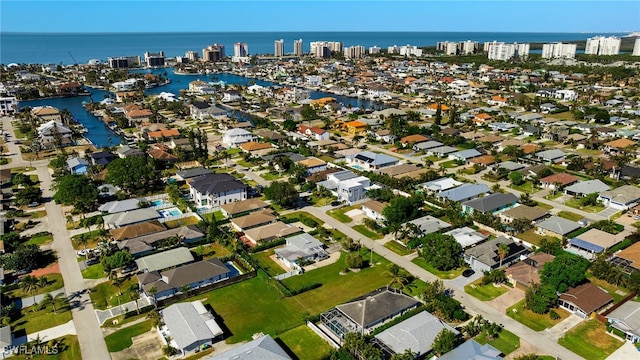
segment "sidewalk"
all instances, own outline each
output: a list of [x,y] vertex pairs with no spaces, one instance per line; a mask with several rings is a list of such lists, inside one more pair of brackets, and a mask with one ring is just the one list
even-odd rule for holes
[[[17,309],[20,309],[28,307],[41,302],[46,294],[41,294],[30,297],[27,297],[19,299],[14,301],[14,303]],[[54,297],[61,293],[65,294],[65,291],[64,286],[63,288],[49,292],[53,298]]]
[[138,305],[136,308],[136,301],[132,301],[122,304],[119,306],[113,307],[106,310],[95,310],[98,321],[101,326],[108,320],[115,317],[120,315],[126,312],[135,311],[138,307],[140,309],[153,304],[152,300],[145,296],[140,296],[142,297],[137,301]]

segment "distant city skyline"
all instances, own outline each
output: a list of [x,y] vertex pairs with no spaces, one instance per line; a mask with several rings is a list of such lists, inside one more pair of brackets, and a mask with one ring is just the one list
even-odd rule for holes
[[606,33],[640,31],[640,1],[480,1],[429,1],[425,0],[403,1],[366,1],[362,0],[334,1],[269,1],[265,0],[243,1],[125,1],[121,0],[57,1],[3,0],[0,6],[0,32],[69,32],[73,33],[104,32],[230,32],[281,31],[285,32],[338,31],[495,32],[601,32]]

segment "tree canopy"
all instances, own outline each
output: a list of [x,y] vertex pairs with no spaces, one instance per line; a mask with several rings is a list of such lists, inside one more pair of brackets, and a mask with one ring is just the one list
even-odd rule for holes
[[425,236],[419,240],[422,246],[419,252],[423,258],[437,269],[444,271],[453,269],[460,266],[461,256],[463,250],[461,245],[457,242],[453,236],[437,233],[433,233]]
[[129,157],[116,159],[107,165],[107,173],[105,179],[106,182],[119,187],[131,193],[136,193],[147,189],[148,185],[156,179],[154,167],[144,157],[133,156]]
[[299,196],[298,192],[295,187],[295,185],[289,182],[281,181],[275,181],[269,186],[264,188],[264,193],[267,199],[271,200],[275,203],[281,206],[289,208],[295,206],[298,200]]
[[540,273],[541,283],[544,285],[549,285],[556,291],[562,293],[566,291],[570,287],[574,287],[582,283],[586,278],[586,272],[589,265],[589,261],[577,255],[566,253],[562,253],[555,257],[553,261],[545,263],[544,267]]
[[57,203],[67,205],[73,205],[78,211],[87,212],[93,210],[97,200],[99,193],[95,184],[89,177],[83,175],[69,174],[59,179],[56,192],[53,197],[53,198]]
[[392,199],[388,205],[383,209],[383,213],[386,223],[390,225],[399,225],[405,222],[416,218],[422,214],[423,202],[421,198],[416,196],[408,197],[399,196]]

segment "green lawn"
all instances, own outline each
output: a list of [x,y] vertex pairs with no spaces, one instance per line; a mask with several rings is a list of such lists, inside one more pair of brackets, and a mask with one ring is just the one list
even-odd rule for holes
[[552,210],[554,207],[551,205],[544,203],[540,202],[539,201],[537,206],[546,210]]
[[60,289],[64,286],[62,275],[58,273],[51,273],[43,276],[47,279],[47,285],[41,288],[37,288],[34,292],[26,292],[22,289],[18,288],[14,290],[6,292],[4,295],[10,298],[17,298],[28,297],[41,294],[45,294],[52,291]]
[[29,244],[34,244],[40,246],[49,243],[53,240],[53,237],[51,233],[45,232],[46,233],[42,233],[36,234],[29,239],[26,243]]
[[353,229],[357,231],[361,234],[373,240],[378,240],[383,238],[383,236],[378,233],[371,230],[369,228],[362,224],[354,226],[353,225]]
[[274,255],[274,249],[270,249],[261,252],[252,254],[252,256],[258,263],[262,268],[266,270],[269,275],[274,276],[287,272],[278,264],[273,261],[270,256]]
[[214,216],[217,222],[223,221],[227,218],[223,215],[222,211],[219,210],[214,212],[203,214],[201,214],[200,217],[204,219],[202,220],[206,220],[211,221]]
[[506,356],[520,347],[520,339],[518,336],[503,328],[500,332],[498,337],[494,339],[489,341],[484,334],[478,335],[475,339],[477,342],[483,345],[488,343],[492,346],[499,350]]
[[450,168],[454,168],[459,166],[456,161],[457,160],[450,160],[448,161],[442,162],[437,165],[438,167],[442,167],[446,169]]
[[414,252],[414,251],[407,248],[403,245],[396,241],[392,240],[387,242],[383,245],[383,246],[388,249],[399,255],[403,256],[408,255]]
[[457,277],[461,275],[465,268],[459,268],[448,271],[442,271],[438,270],[428,263],[421,257],[418,257],[414,259],[413,258],[412,262],[442,279],[452,279]]
[[109,281],[99,284],[90,290],[90,297],[92,302],[97,309],[104,310],[110,307],[118,306],[119,304],[123,304],[131,300],[128,290],[130,286],[137,283],[136,278],[130,275],[122,284],[120,288],[122,292],[122,295],[118,296],[119,289]]
[[103,267],[100,263],[89,266],[85,269],[81,271],[82,273],[83,278],[88,279],[99,279],[105,277],[106,275],[104,271]]
[[[587,272],[587,278],[592,284],[597,286],[607,291],[613,298],[613,302],[614,304],[619,302],[629,294],[629,291],[626,289],[618,287],[603,280],[596,278],[589,272]],[[617,294],[618,290],[624,292],[624,294]]]
[[579,200],[577,199],[572,199],[565,202],[565,205],[578,209],[579,209],[586,212],[597,213],[603,210],[604,210],[605,207],[601,205],[593,206],[583,206],[581,205]]
[[571,313],[559,308],[554,309],[561,318],[554,320],[551,319],[549,314],[538,314],[524,308],[525,304],[525,300],[521,300],[521,301],[508,308],[506,312],[508,316],[528,327],[536,331],[541,331],[552,327],[568,317]]
[[592,319],[578,325],[567,332],[563,337],[558,340],[559,344],[586,359],[595,360],[603,360],[624,344],[623,342],[611,336],[607,335],[605,325],[597,320]]
[[141,335],[151,330],[153,324],[152,320],[148,320],[141,323],[133,325],[117,331],[105,337],[105,341],[109,352],[116,352],[121,351],[128,348],[133,345],[132,338],[136,336]]
[[564,194],[560,191],[559,191],[554,194],[555,193],[551,193],[543,197],[546,199],[549,200],[553,200],[558,198],[562,196]]
[[347,206],[349,207],[338,208],[340,209],[331,210],[327,211],[327,214],[331,216],[337,220],[343,223],[348,223],[353,221],[353,219],[345,214],[345,213],[357,208],[357,206]]
[[259,175],[263,178],[268,181],[273,181],[281,178],[282,177],[280,174],[276,173],[266,173]]
[[539,189],[534,188],[533,184],[531,181],[527,181],[522,184],[517,186],[513,185],[509,185],[509,188],[512,188],[519,191],[532,194],[538,191]]
[[507,292],[508,290],[506,287],[501,285],[496,287],[493,283],[486,285],[482,285],[482,279],[479,279],[474,282],[464,287],[465,292],[473,296],[482,301],[489,301],[494,299]]
[[536,229],[531,229],[524,232],[516,235],[516,237],[529,243],[536,246],[539,246],[542,239],[547,238],[544,236],[542,236],[536,233]]
[[324,221],[323,221],[309,213],[304,211],[296,211],[298,212],[294,212],[284,215],[282,215],[281,218],[286,219],[298,219],[302,222],[304,218],[311,219],[316,222],[320,226],[324,224]]
[[15,320],[11,323],[12,331],[17,332],[25,331],[28,334],[36,332],[63,324],[71,320],[73,318],[69,307],[62,308],[58,308],[55,314],[51,305],[48,306],[38,311],[33,311],[33,307],[25,308],[21,310],[21,317]]
[[199,256],[202,256],[202,258],[207,259],[214,257],[221,258],[232,254],[231,250],[218,243],[209,243],[211,244],[199,245],[189,249],[190,251]]
[[196,225],[201,221],[195,216],[190,216],[185,218],[184,218],[165,222],[164,224],[166,227],[171,229],[180,227],[183,226]]
[[279,338],[296,356],[299,360],[311,360],[328,358],[332,347],[315,333],[306,325],[302,325],[285,332],[280,335]]
[[100,238],[99,230],[94,230],[92,231],[83,233],[72,236],[71,239],[75,250],[80,250],[84,249],[84,245],[79,244],[79,239],[83,236],[88,237],[89,241],[86,247],[87,249],[94,248],[98,245],[97,244],[101,237]]
[[254,164],[249,162],[248,162],[244,160],[236,160],[236,162],[237,164],[247,168],[251,168],[257,165]]
[[[74,360],[81,359],[81,353],[77,335],[68,335],[53,340],[43,339],[45,344],[50,345],[55,344],[58,353],[54,354],[48,354],[42,358],[49,360]],[[24,354],[17,355],[10,357],[13,360],[40,359],[40,357],[34,357]]]
[[560,217],[573,221],[578,221],[582,219],[583,218],[581,215],[566,211],[560,211],[557,215]]

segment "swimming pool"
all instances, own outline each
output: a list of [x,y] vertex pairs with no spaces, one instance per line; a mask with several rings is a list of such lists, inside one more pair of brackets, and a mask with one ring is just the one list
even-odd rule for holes
[[242,273],[232,261],[229,261],[225,263],[226,267],[230,270],[230,274],[229,277],[231,278],[242,274]]
[[165,201],[162,199],[157,199],[150,202],[150,206],[154,207],[159,206],[165,204]]
[[360,170],[361,170],[361,171],[365,169],[359,165],[353,165],[351,166],[353,169]]
[[170,208],[161,210],[158,211],[162,217],[166,218],[169,217],[177,216],[182,214],[182,212],[176,207],[172,207],[174,208]]

